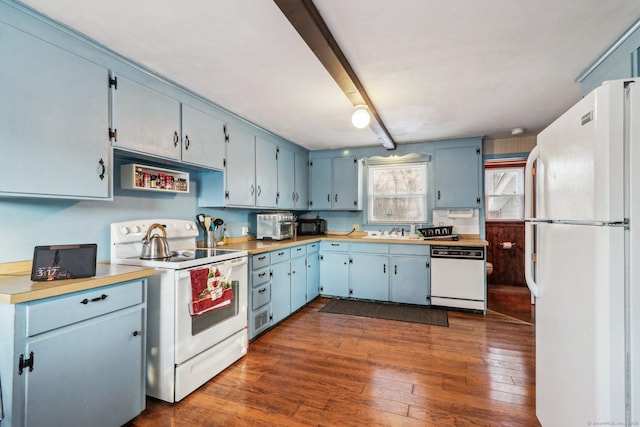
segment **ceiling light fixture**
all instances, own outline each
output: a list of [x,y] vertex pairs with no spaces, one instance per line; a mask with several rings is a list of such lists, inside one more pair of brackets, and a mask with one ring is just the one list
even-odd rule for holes
[[520,135],[524,133],[524,129],[520,127],[517,127],[512,129],[511,133],[513,136]]
[[353,112],[351,120],[353,125],[358,129],[362,129],[368,126],[370,122],[371,117],[367,105],[356,105]]
[[369,115],[369,122],[362,127],[368,126],[374,133],[381,144],[389,150],[396,149],[396,144],[383,122],[375,107],[341,49],[337,43],[312,0],[273,0],[312,51],[334,79],[354,107],[365,106]]

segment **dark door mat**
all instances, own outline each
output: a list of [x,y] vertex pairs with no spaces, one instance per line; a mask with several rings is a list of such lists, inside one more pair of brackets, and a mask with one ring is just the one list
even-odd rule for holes
[[434,325],[448,327],[448,318],[447,311],[423,306],[394,304],[342,299],[334,299],[321,308],[320,312],[352,315],[359,316],[401,321]]

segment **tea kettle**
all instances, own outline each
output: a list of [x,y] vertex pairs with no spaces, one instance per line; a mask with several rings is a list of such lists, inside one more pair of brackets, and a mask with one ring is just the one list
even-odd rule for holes
[[[160,260],[167,259],[171,256],[171,254],[167,240],[167,236],[165,227],[162,224],[156,223],[149,227],[143,239],[143,244],[141,252],[140,259]],[[162,236],[155,234],[151,237],[151,232],[155,229],[160,229],[162,233]]]

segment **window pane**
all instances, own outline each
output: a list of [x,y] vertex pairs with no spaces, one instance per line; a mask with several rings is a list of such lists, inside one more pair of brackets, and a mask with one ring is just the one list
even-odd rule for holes
[[495,169],[485,169],[485,195],[486,219],[515,220],[524,220],[524,168],[495,168]]
[[417,164],[413,163],[406,165],[380,166],[369,166],[368,171],[368,222],[373,223],[396,223],[427,222],[427,195],[426,164]]

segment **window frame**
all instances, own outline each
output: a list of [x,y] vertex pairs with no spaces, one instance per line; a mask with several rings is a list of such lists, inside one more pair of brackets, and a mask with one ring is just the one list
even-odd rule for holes
[[[430,155],[426,154],[410,154],[403,156],[377,157],[372,157],[364,160],[363,180],[364,192],[366,196],[365,211],[363,219],[367,225],[385,225],[414,224],[427,223],[429,215],[429,167]],[[395,221],[379,221],[371,218],[372,211],[371,207],[373,202],[370,191],[371,169],[384,168],[410,168],[419,167],[423,168],[423,186],[424,190],[422,194],[424,205],[424,209],[423,218],[415,219],[404,219]],[[406,194],[401,194],[409,197],[410,193]]]
[[[483,180],[485,181],[483,191],[484,195],[485,213],[485,222],[506,222],[515,223],[520,222],[524,223],[524,218],[527,213],[523,211],[523,215],[522,219],[489,218],[489,206],[488,199],[490,195],[486,191],[486,180],[487,170],[496,169],[522,169],[524,179],[525,168],[527,160],[524,158],[520,158],[516,159],[490,160],[484,162]],[[522,199],[524,204],[524,198],[526,195],[527,189],[523,186]]]

